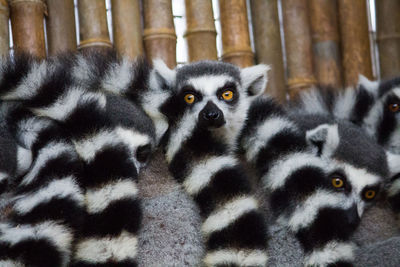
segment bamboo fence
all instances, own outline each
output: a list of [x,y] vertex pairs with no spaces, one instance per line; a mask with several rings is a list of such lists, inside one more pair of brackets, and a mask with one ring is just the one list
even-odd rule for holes
[[[283,103],[289,96],[295,96],[298,91],[309,88],[318,83],[339,88],[357,83],[359,73],[371,78],[388,78],[400,75],[400,2],[396,0],[376,0],[377,40],[380,73],[373,75],[371,43],[367,4],[365,0],[218,0],[218,10],[213,9],[212,0],[182,0],[185,4],[186,31],[183,37],[187,40],[188,61],[208,60],[223,60],[245,68],[256,63],[265,63],[271,65],[272,69],[268,74],[269,80],[267,92]],[[41,58],[66,51],[105,50],[114,48],[119,54],[132,58],[145,54],[148,59],[161,58],[172,68],[176,66],[176,44],[177,40],[172,9],[172,0],[111,0],[111,28],[113,37],[111,41],[107,17],[105,0],[78,0],[75,8],[72,0],[0,0],[0,56],[9,55],[11,34],[14,52],[26,52]],[[217,49],[216,40],[221,40],[222,46],[221,52]],[[219,22],[221,33],[217,35],[217,28]],[[75,18],[74,8],[79,16]],[[254,49],[250,41],[254,39]],[[8,30],[11,22],[11,33]]]

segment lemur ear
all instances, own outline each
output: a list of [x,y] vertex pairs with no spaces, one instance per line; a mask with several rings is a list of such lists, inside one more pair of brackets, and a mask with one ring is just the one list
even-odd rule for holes
[[258,64],[260,65],[257,65],[241,69],[241,76],[242,84],[243,88],[247,91],[249,96],[257,96],[263,93],[266,87],[267,82],[268,78],[267,77],[267,73],[270,69],[271,68],[267,65],[263,64]]
[[334,153],[337,148],[339,144],[339,135],[338,128],[337,124],[329,125],[331,124],[322,124],[315,128],[306,132],[306,139],[309,144],[313,147],[317,154],[329,157]]
[[174,87],[176,75],[176,71],[171,69],[165,64],[163,60],[159,59],[155,59],[154,61],[153,59],[153,70],[151,73],[150,82],[150,86],[154,89],[159,88],[163,90],[172,90]]
[[387,159],[390,175],[390,177],[391,177],[400,173],[400,155],[398,154],[394,154],[390,152],[387,151],[386,153]]
[[366,90],[374,94],[376,94],[378,90],[379,84],[379,82],[377,81],[372,81],[368,79],[368,78],[361,74],[359,74],[358,80],[358,84],[359,86],[363,86]]

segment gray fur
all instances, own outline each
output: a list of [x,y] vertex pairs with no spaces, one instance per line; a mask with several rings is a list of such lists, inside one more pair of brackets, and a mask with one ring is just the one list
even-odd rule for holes
[[208,75],[226,75],[230,76],[240,83],[240,69],[235,65],[224,62],[215,61],[211,61],[205,60],[206,61],[201,61],[186,65],[178,69],[176,77],[176,83],[178,86],[182,84],[191,78],[203,76]]

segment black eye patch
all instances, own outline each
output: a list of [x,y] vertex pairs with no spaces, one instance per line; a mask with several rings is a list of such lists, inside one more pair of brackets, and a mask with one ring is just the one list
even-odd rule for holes
[[379,183],[378,184],[366,186],[361,192],[361,198],[367,202],[372,201],[376,199],[380,191],[380,187],[381,187]]
[[137,148],[136,155],[137,160],[142,163],[146,163],[148,160],[150,156],[151,152],[151,147],[148,143],[147,145],[140,146]]
[[225,91],[230,91],[233,93],[233,97],[232,98],[229,102],[225,101],[227,104],[231,105],[235,105],[238,101],[239,97],[239,93],[237,89],[236,84],[233,82],[227,82],[225,85],[217,89],[216,96],[217,96],[219,100],[224,101],[223,95]]

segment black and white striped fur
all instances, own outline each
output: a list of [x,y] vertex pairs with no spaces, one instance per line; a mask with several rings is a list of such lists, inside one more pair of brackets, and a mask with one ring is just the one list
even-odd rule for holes
[[2,200],[8,204],[7,213],[0,224],[0,266],[67,266],[73,256],[73,247],[76,235],[80,232],[83,223],[85,206],[84,191],[82,187],[83,167],[72,143],[66,136],[64,132],[54,121],[36,116],[26,109],[9,103],[5,103],[1,105],[8,129],[16,139],[19,146],[18,150],[25,150],[31,152],[32,159],[30,153],[25,153],[26,157],[19,159],[32,164],[27,172],[17,177],[11,177],[7,182],[8,200]]
[[[169,126],[168,134],[164,138],[166,142],[166,157],[172,174],[199,206],[204,220],[202,230],[205,238],[206,250],[204,262],[207,266],[265,266],[267,259],[265,251],[266,243],[266,228],[256,200],[252,195],[249,181],[233,151],[236,137],[245,119],[250,95],[258,95],[265,85],[267,67],[259,66],[242,70],[229,64],[214,62],[202,62],[171,70],[160,61],[155,61],[148,82],[149,88],[140,88],[132,91],[135,78],[131,71],[134,66],[131,62],[111,56],[106,60],[93,57],[81,64],[83,69],[90,70],[90,74],[81,78],[83,83],[93,84],[97,81],[91,77],[103,76],[101,83],[102,90],[126,96],[131,101],[138,102],[153,120],[157,131],[157,140],[160,140]],[[224,124],[220,127],[208,128],[199,124],[199,114],[209,102],[222,111]],[[234,90],[235,96],[231,104],[220,99],[223,88]],[[183,99],[185,93],[191,92],[202,100],[190,106]],[[104,64],[95,64],[99,60]]]
[[[84,56],[69,55],[44,61],[28,60],[18,57],[3,64],[1,71],[0,98],[4,101],[17,101],[27,109],[36,115],[56,121],[67,134],[68,139],[73,143],[79,157],[83,163],[83,174],[82,185],[85,190],[85,213],[84,224],[75,243],[75,252],[72,266],[136,266],[137,236],[141,220],[141,210],[139,200],[137,196],[138,191],[136,182],[139,169],[145,162],[149,153],[154,145],[154,137],[150,120],[142,113],[136,115],[140,116],[145,124],[139,128],[133,117],[131,121],[116,121],[107,109],[108,100],[105,94],[96,87],[89,87],[77,80],[74,75],[81,70],[79,62],[84,61]],[[143,63],[144,69],[148,69],[144,62],[139,62],[138,70]],[[142,79],[140,74],[137,79]]]
[[[161,111],[168,116],[169,129],[166,141],[166,157],[171,173],[198,205],[203,219],[201,229],[205,243],[205,253],[203,261],[206,266],[265,266],[267,262],[266,248],[267,244],[267,231],[264,218],[257,200],[253,195],[249,179],[234,152],[234,142],[240,128],[246,117],[250,96],[259,95],[265,87],[267,67],[263,65],[242,69],[226,63],[204,61],[184,66],[176,70],[176,75],[164,78],[174,81],[173,94],[162,107]],[[231,90],[234,95],[231,101],[224,101],[221,95],[225,90]],[[184,100],[186,94],[193,94],[195,98],[194,102],[190,104]],[[218,116],[204,118],[210,114]]]
[[356,88],[348,88],[343,91],[325,90],[316,89],[300,93],[299,112],[306,112],[312,114],[330,114],[337,118],[348,120],[361,127],[382,146],[388,151],[388,156],[390,159],[390,167],[392,174],[392,178],[389,184],[387,194],[388,200],[400,221],[400,176],[398,171],[400,167],[400,107],[397,111],[396,106],[400,106],[400,79],[396,78],[385,81],[369,81],[366,77],[360,76],[359,83]]
[[[387,173],[387,165],[385,153],[372,140],[356,127],[351,128],[350,133],[345,122],[335,121],[322,117],[308,117],[297,116],[291,117],[276,103],[272,100],[267,98],[261,98],[254,101],[249,111],[248,119],[239,139],[239,147],[246,159],[254,165],[264,187],[269,194],[270,206],[278,222],[289,228],[299,240],[306,254],[304,262],[305,266],[351,266],[354,259],[353,250],[353,245],[349,240],[359,223],[364,210],[370,204],[361,197],[365,190],[374,189],[378,193],[383,179]],[[367,144],[372,153],[353,161],[352,157],[360,144]],[[331,184],[334,177],[340,177],[345,183],[343,188],[337,189]],[[356,141],[348,137],[357,134],[360,139]],[[373,167],[368,165],[373,161]]]

